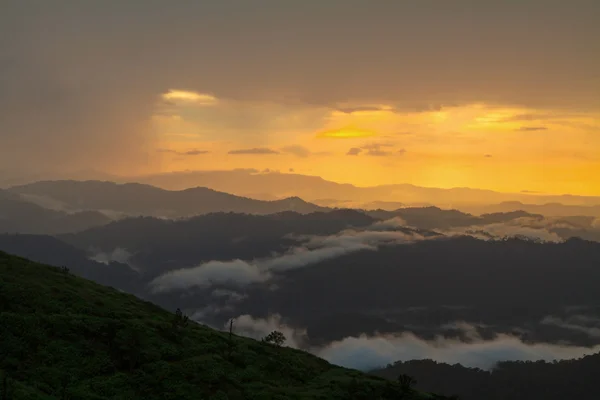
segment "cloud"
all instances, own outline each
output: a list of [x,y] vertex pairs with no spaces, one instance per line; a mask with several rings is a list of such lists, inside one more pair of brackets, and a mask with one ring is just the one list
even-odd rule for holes
[[360,112],[365,112],[380,111],[387,110],[391,109],[389,107],[381,106],[358,106],[356,107],[345,107],[337,108],[337,111],[347,114],[350,114]]
[[546,325],[550,325],[577,332],[581,332],[592,338],[600,338],[600,320],[596,318],[592,318],[584,315],[574,315],[565,319],[553,316],[547,316],[540,322]]
[[410,333],[404,333],[397,335],[370,336],[364,335],[356,337],[350,337],[334,342],[323,348],[311,350],[316,354],[334,364],[346,367],[367,371],[383,367],[396,361],[406,361],[416,359],[430,359],[440,362],[452,364],[458,363],[468,367],[474,367],[488,370],[493,368],[497,362],[515,360],[534,361],[543,360],[547,361],[577,358],[600,351],[600,345],[590,348],[571,346],[563,346],[543,343],[529,344],[522,342],[519,338],[508,335],[498,335],[496,339],[487,341],[479,339],[475,336],[473,341],[465,343],[458,340],[439,337],[432,341],[425,341]]
[[285,146],[281,148],[281,152],[292,154],[299,157],[303,158],[307,157],[312,153],[306,147],[298,145],[288,145],[290,146]]
[[248,297],[246,294],[240,293],[232,290],[224,289],[216,289],[211,292],[211,296],[215,298],[224,299],[231,303],[236,303],[241,301]]
[[484,157],[487,158],[491,158],[494,157],[490,154],[485,154]]
[[542,126],[529,126],[525,127],[521,127],[514,130],[518,131],[541,131],[546,130],[549,128]]
[[180,90],[170,90],[163,94],[162,98],[168,101],[176,104],[178,102],[194,103],[194,104],[206,106],[207,105],[214,105],[218,103],[218,99],[214,96],[210,94],[205,94],[192,91]]
[[381,245],[404,244],[423,239],[421,235],[413,235],[398,231],[385,231],[369,230],[361,231],[347,230],[331,236],[298,236],[298,240],[304,241],[303,246],[298,246],[291,249],[286,253],[273,256],[269,258],[247,261],[237,259],[229,261],[211,261],[192,268],[186,268],[170,271],[154,279],[149,285],[153,292],[169,292],[175,290],[183,290],[195,287],[206,288],[215,285],[229,285],[237,287],[242,287],[255,283],[265,282],[272,278],[274,272],[283,272],[316,264],[325,260],[331,259],[362,250],[376,251]]
[[244,149],[232,150],[228,152],[228,154],[237,155],[270,155],[281,154],[277,151],[269,148],[251,148],[247,149]]
[[387,156],[391,154],[392,153],[388,151],[378,150],[368,150],[366,154],[370,156]]
[[[440,362],[490,370],[500,361],[526,361],[574,359],[600,351],[600,345],[591,348],[572,346],[566,346],[542,343],[529,344],[512,335],[501,334],[492,340],[483,340],[478,333],[477,326],[461,321],[448,324],[442,328],[463,331],[470,342],[464,342],[458,339],[449,339],[439,336],[429,341],[420,338],[412,333],[406,332],[384,335],[359,335],[332,342],[324,346],[307,348],[307,330],[285,324],[279,313],[265,318],[255,318],[249,315],[242,315],[234,319],[234,330],[236,334],[259,340],[274,330],[281,331],[287,337],[286,346],[304,349],[336,365],[366,371],[380,368],[397,361],[431,359]],[[225,330],[230,327],[226,323]]]
[[[394,154],[390,151],[382,150],[385,148],[393,147],[395,145],[392,143],[384,142],[382,143],[374,143],[366,144],[360,147],[356,147],[350,148],[346,155],[351,155],[355,156],[362,153],[369,156],[388,156]],[[396,153],[403,154],[407,151],[404,149],[399,149]]]
[[211,261],[192,268],[187,268],[170,271],[154,279],[149,285],[155,293],[186,289],[196,287],[205,288],[214,285],[230,284],[236,286],[242,286],[254,283],[266,281],[271,276],[265,271],[261,271],[257,266],[238,259],[230,261]]
[[559,243],[565,240],[555,233],[549,231],[549,225],[546,223],[536,224],[534,219],[527,218],[522,220],[521,218],[501,223],[496,223],[485,225],[476,225],[465,227],[460,227],[439,231],[449,236],[458,235],[468,235],[481,240],[499,240],[508,237],[523,237],[549,242]]
[[207,150],[203,150],[193,149],[184,151],[180,151],[169,149],[160,149],[157,151],[165,153],[169,153],[181,156],[194,156],[198,155],[207,154],[211,152]]
[[116,262],[124,264],[128,264],[128,263],[132,256],[126,249],[120,248],[116,248],[111,252],[99,252],[90,257],[91,260],[104,264],[108,265],[112,262]]
[[400,217],[395,217],[390,219],[376,222],[368,229],[373,230],[380,230],[384,231],[389,230],[393,230],[404,227],[408,226],[407,222]]

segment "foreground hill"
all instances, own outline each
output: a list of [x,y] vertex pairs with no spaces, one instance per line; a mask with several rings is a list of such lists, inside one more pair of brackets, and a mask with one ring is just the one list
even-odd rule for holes
[[326,210],[325,208],[306,202],[297,197],[293,197],[272,201],[265,201],[242,197],[202,187],[197,187],[176,191],[166,190],[148,185],[136,183],[117,184],[112,182],[92,181],[43,181],[21,186],[13,187],[9,190],[14,193],[48,199],[62,203],[64,207],[76,210],[103,210],[132,215],[141,215],[171,217],[183,217],[214,212],[232,212],[256,214],[268,214],[286,211],[295,211],[301,213],[306,213]]
[[68,271],[39,264],[0,252],[0,369],[3,375],[2,398],[23,399],[314,399],[421,399],[442,397],[417,393],[405,397],[399,384],[334,366],[319,358],[297,350],[282,348],[235,336],[229,339],[228,335],[195,323],[184,324],[182,319],[150,303],[71,275]]

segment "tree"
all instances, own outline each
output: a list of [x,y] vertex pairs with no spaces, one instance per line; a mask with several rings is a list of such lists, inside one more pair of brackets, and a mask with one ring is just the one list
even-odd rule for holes
[[412,388],[417,382],[415,379],[410,376],[405,374],[402,374],[398,376],[398,382],[400,383],[402,391],[406,393],[412,392]]
[[178,307],[175,313],[175,316],[172,322],[174,328],[181,327],[183,328],[187,326],[189,322],[189,318],[188,316],[183,314],[181,310]]
[[274,331],[272,332],[262,339],[263,342],[273,344],[277,346],[281,346],[285,343],[286,339],[285,335],[282,332],[278,331]]
[[231,360],[234,347],[233,334],[233,325],[234,321],[232,318],[230,321],[229,327],[228,346],[228,359]]

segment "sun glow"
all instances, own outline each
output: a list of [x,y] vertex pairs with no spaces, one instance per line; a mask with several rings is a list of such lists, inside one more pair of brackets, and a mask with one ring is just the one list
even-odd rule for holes
[[318,133],[317,136],[319,138],[336,138],[340,139],[357,138],[362,138],[376,136],[375,132],[368,130],[364,129],[354,128],[346,127],[348,128],[343,128],[324,131]]

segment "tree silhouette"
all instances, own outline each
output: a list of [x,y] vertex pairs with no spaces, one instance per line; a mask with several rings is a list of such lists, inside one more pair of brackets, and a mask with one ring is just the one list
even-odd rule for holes
[[414,378],[410,376],[405,374],[402,374],[398,376],[398,382],[400,383],[402,391],[406,393],[410,393],[413,389],[412,388],[417,382]]
[[174,318],[172,321],[173,328],[179,328],[177,327],[185,328],[189,323],[189,318],[188,316],[183,314],[181,310],[177,307]]
[[286,339],[285,335],[281,332],[279,331],[274,331],[262,339],[263,342],[273,344],[277,346],[281,346],[285,343]]

